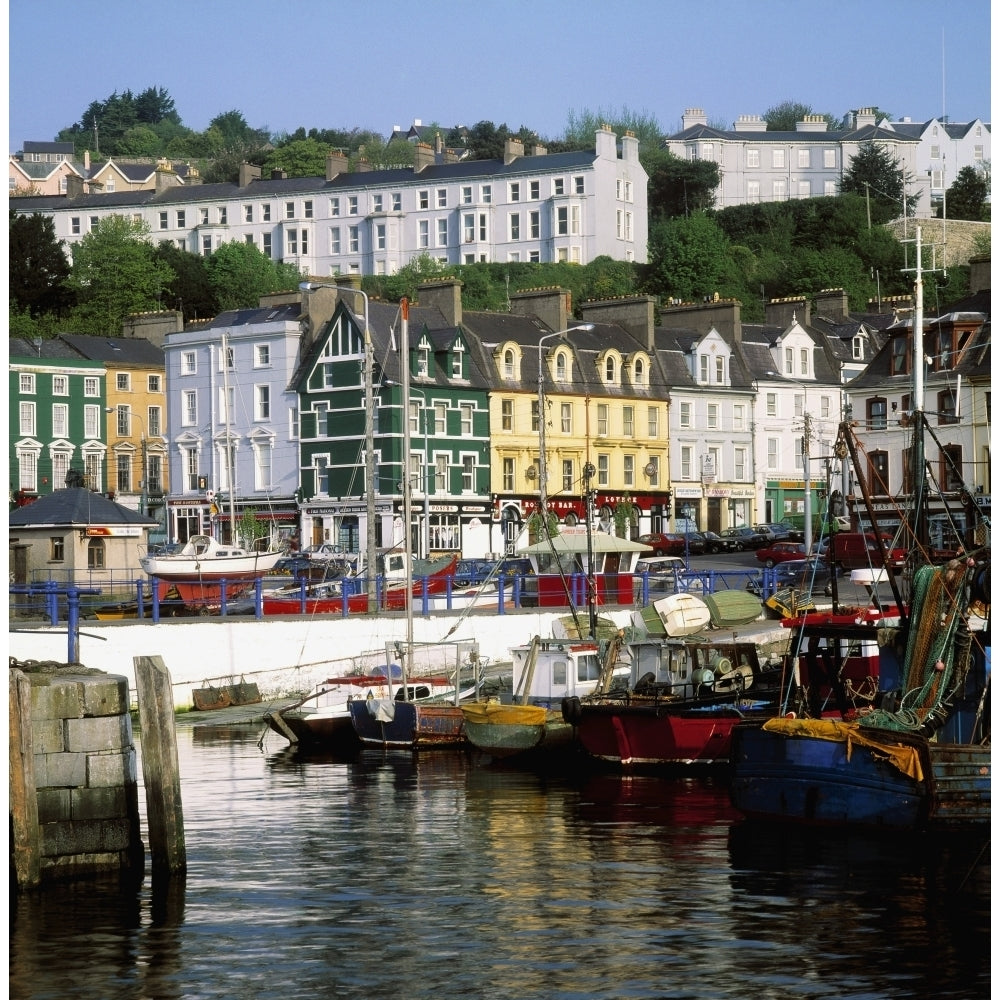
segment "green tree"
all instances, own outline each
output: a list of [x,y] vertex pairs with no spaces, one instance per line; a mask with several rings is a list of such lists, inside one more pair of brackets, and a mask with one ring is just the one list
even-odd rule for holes
[[61,314],[76,300],[67,284],[71,268],[60,243],[56,238],[53,218],[36,214],[24,215],[10,210],[9,215],[9,250],[8,273],[10,304],[13,309],[27,312],[35,318],[44,313]]
[[77,292],[79,304],[73,315],[73,321],[85,332],[95,335],[120,336],[123,321],[131,313],[153,310],[159,307],[163,291],[174,277],[170,268],[155,258],[154,248],[148,241],[149,227],[143,222],[122,216],[112,215],[101,219],[95,228],[76,245],[69,283]]
[[665,133],[654,114],[646,111],[640,112],[623,105],[620,109],[610,108],[599,108],[595,110],[569,111],[563,140],[567,145],[581,149],[593,149],[597,130],[607,125],[619,136],[628,130],[635,134],[640,143],[640,155],[647,151],[659,148]]
[[847,166],[841,184],[841,193],[855,193],[870,200],[872,224],[881,224],[903,215],[904,195],[907,215],[912,215],[919,199],[917,195],[905,195],[906,189],[913,181],[898,164],[890,149],[885,145],[870,141],[861,144],[857,154]]
[[697,213],[688,217],[672,219],[655,225],[651,230],[649,242],[649,263],[647,269],[647,286],[650,291],[666,298],[676,297],[686,301],[697,300],[717,293],[724,298],[738,296],[744,285],[734,264],[729,240],[714,220],[704,213]]
[[955,180],[946,191],[945,207],[948,218],[975,221],[988,221],[990,217],[990,183],[988,173],[967,165],[960,170]]
[[186,321],[198,320],[215,315],[221,311],[208,275],[208,262],[211,258],[185,251],[168,241],[163,241],[154,249],[154,260],[170,268],[174,275],[162,296],[162,305],[166,308],[175,308],[182,312]]
[[640,159],[649,176],[648,193],[648,210],[651,223],[710,209],[714,206],[715,193],[719,183],[718,165],[713,161],[683,159],[660,147],[655,147],[640,155]]
[[255,307],[261,296],[277,291],[295,289],[302,277],[293,265],[273,261],[259,250],[255,245],[236,241],[223,243],[207,260],[208,280],[220,309],[224,310]]
[[117,155],[133,157],[157,157],[163,149],[163,143],[161,139],[153,129],[141,124],[126,131],[117,144]]
[[275,149],[268,154],[262,165],[263,173],[268,176],[273,169],[280,169],[286,171],[289,177],[310,177],[325,176],[327,156],[333,147],[312,138],[306,138],[288,143]]
[[[768,131],[796,131],[797,122],[805,120],[805,116],[817,114],[811,106],[788,100],[780,103],[768,109],[762,116],[766,122]],[[831,127],[835,127],[838,123],[834,116],[824,112],[822,116]]]

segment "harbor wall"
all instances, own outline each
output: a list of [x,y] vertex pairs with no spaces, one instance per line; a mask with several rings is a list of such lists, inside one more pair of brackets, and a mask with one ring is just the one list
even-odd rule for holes
[[140,834],[136,756],[131,723],[127,678],[65,666],[12,664],[10,672],[10,704],[11,858],[18,885],[24,888],[48,881],[73,879],[111,873],[142,878],[145,855]]
[[[364,616],[263,619],[180,619],[120,622],[82,621],[79,636],[79,663],[128,678],[131,704],[135,705],[134,657],[160,656],[170,674],[176,708],[192,707],[192,690],[246,681],[257,685],[265,701],[302,694],[326,677],[386,663],[386,643],[406,641],[406,616],[385,615],[374,618]],[[480,658],[486,666],[511,661],[511,647],[528,643],[534,635],[551,635],[552,622],[566,613],[520,612],[504,615],[438,615],[413,619],[414,643],[477,642]],[[20,660],[67,662],[68,641],[65,627],[23,627],[9,633],[9,655]],[[601,611],[623,627],[631,621],[630,611]]]

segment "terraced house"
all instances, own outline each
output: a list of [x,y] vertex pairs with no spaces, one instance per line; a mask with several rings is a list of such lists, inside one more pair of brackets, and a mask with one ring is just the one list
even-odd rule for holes
[[72,257],[73,247],[107,215],[125,215],[148,224],[152,241],[169,241],[185,251],[207,255],[227,241],[251,242],[271,259],[295,264],[302,273],[316,276],[390,274],[425,253],[443,264],[518,261],[587,263],[602,255],[644,263],[647,250],[647,174],[639,162],[637,137],[628,133],[619,138],[606,126],[596,132],[594,152],[547,153],[541,146],[526,151],[520,141],[508,140],[502,159],[450,161],[426,144],[418,144],[414,168],[348,171],[346,156],[330,154],[325,177],[261,177],[259,168],[244,166],[237,183],[201,184],[193,172],[183,176],[165,164],[151,190],[122,190],[10,199],[11,210],[52,217],[56,235]]

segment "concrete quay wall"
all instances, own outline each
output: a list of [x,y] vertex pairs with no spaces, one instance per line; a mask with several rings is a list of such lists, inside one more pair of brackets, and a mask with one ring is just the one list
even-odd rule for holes
[[[363,616],[262,619],[172,619],[153,622],[81,622],[78,659],[82,664],[126,677],[135,703],[134,656],[161,656],[172,679],[175,707],[192,707],[192,689],[246,681],[256,683],[265,701],[306,692],[323,678],[385,663],[387,642],[406,642],[406,616],[389,615],[372,618]],[[475,640],[487,665],[511,660],[511,647],[528,643],[534,635],[550,636],[552,620],[565,615],[536,612],[521,612],[504,615],[438,615],[413,619],[414,643],[436,643]],[[9,654],[17,659],[66,663],[68,644],[65,628],[40,627],[9,632]],[[601,611],[622,627],[630,623],[630,611]]]

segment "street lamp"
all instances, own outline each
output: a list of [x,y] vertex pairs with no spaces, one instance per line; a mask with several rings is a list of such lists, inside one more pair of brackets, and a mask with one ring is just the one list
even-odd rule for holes
[[545,433],[544,386],[543,350],[542,346],[545,341],[559,337],[574,331],[591,331],[594,327],[594,323],[585,323],[577,326],[545,334],[539,338],[537,347],[538,353],[538,374],[537,393],[538,401],[540,462],[539,468],[540,492],[539,507],[542,517],[544,531],[548,534],[547,499],[547,467]]
[[308,293],[323,288],[359,295],[363,302],[365,360],[364,365],[365,424],[366,430],[366,509],[367,524],[366,541],[366,571],[368,604],[369,610],[374,609],[377,597],[376,588],[376,578],[375,493],[374,426],[374,396],[373,373],[374,355],[369,320],[369,298],[363,290],[344,284],[305,281],[299,284],[299,290]]
[[806,558],[811,554],[812,538],[811,487],[809,463],[810,459],[811,420],[808,408],[807,396],[808,388],[805,384],[791,377],[769,370],[765,375],[793,382],[803,389],[803,429],[802,450],[803,472],[804,508],[804,529],[803,538],[806,550]]

